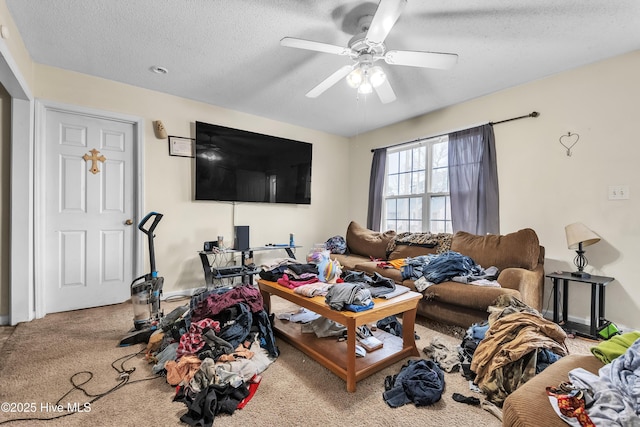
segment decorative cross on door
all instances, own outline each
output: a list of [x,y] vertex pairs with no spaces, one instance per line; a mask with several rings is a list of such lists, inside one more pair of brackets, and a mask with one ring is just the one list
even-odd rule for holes
[[91,160],[92,162],[90,170],[93,174],[96,174],[101,171],[98,168],[98,161],[103,162],[106,160],[105,156],[100,154],[99,157],[98,154],[100,153],[99,150],[95,149],[90,150],[91,156],[87,154],[84,155],[83,158],[86,162],[87,161]]

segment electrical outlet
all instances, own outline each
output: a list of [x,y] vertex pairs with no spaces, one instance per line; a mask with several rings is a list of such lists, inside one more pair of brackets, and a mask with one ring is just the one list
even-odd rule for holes
[[625,200],[630,198],[629,190],[629,185],[618,185],[614,186],[608,186],[608,200]]

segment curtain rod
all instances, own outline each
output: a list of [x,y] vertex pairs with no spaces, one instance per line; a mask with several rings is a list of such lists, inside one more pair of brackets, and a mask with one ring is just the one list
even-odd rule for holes
[[[425,137],[418,138],[411,141],[399,143],[391,145],[384,147],[380,148],[391,148],[412,143],[421,141],[426,139],[430,139],[448,135],[454,131],[446,133]],[[495,122],[490,122],[487,124],[494,125],[512,121],[532,117],[530,118],[534,118],[539,117],[540,113],[533,111],[532,113],[525,115],[511,118]],[[371,152],[373,152],[377,149],[371,149]]]

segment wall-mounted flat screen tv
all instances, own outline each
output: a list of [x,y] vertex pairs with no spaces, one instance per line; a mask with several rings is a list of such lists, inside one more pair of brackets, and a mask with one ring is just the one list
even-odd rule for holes
[[298,141],[200,122],[196,121],[195,200],[304,204],[310,204],[311,196],[312,144]]

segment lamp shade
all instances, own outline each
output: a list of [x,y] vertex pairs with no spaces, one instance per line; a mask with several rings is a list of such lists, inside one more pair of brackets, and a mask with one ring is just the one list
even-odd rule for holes
[[583,224],[578,222],[566,226],[565,230],[568,249],[574,249],[578,248],[580,243],[585,247],[596,243],[600,241],[600,237],[598,235]]

